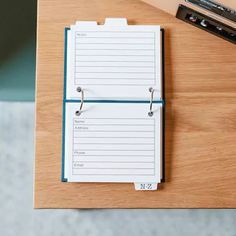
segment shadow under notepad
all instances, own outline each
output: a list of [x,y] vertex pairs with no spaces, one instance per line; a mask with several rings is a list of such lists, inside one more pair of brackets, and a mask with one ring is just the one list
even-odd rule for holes
[[[171,180],[171,165],[173,153],[174,135],[175,124],[174,122],[172,109],[173,89],[173,80],[172,71],[171,64],[172,66],[171,59],[171,53],[170,34],[170,30],[167,28],[165,28],[165,35],[164,46],[165,50],[164,54],[165,60],[164,69],[165,73],[164,84],[163,88],[165,93],[164,95],[165,103],[165,128],[164,133],[165,131],[165,154],[164,152],[165,158],[164,168],[165,174],[165,182],[170,182]],[[164,187],[165,183],[164,185],[161,185],[161,188]]]

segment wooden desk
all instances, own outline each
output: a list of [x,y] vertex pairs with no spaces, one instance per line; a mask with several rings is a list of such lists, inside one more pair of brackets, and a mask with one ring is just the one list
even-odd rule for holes
[[[35,172],[35,208],[236,208],[236,61],[236,47],[232,44],[176,19],[172,16],[136,0],[39,0],[38,15],[37,72],[36,119],[36,149]],[[159,191],[149,192],[135,191],[133,184],[92,184],[60,183],[61,167],[62,133],[62,111],[64,48],[64,27],[74,24],[76,20],[96,20],[103,24],[105,17],[127,17],[130,24],[159,24],[166,29],[166,102],[166,181]]]

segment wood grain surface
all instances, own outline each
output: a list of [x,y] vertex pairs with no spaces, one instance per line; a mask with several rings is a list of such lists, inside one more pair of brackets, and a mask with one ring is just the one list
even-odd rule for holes
[[[36,144],[35,167],[34,208],[236,208],[236,63],[236,46],[230,43],[183,22],[164,12],[137,0],[39,0],[38,6],[37,51],[37,81],[36,104],[36,127],[35,140]],[[159,191],[134,191],[134,184],[78,183],[60,183],[62,147],[62,109],[63,87],[64,43],[64,28],[78,20],[95,20],[102,24],[106,17],[126,17],[130,24],[141,24],[145,25],[154,24],[160,25],[166,29],[165,51],[166,49],[165,67],[166,77],[165,82],[166,104],[166,148],[166,183],[162,184]]]

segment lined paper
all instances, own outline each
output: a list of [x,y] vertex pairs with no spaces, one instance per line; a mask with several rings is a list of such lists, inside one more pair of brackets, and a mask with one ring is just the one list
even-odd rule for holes
[[155,32],[83,32],[85,33],[76,31],[75,49],[76,55],[74,83],[81,85],[87,84],[92,85],[146,85],[144,84],[155,85]]
[[156,182],[160,175],[160,158],[161,154],[160,143],[160,137],[161,131],[160,126],[161,118],[161,104],[154,104],[154,117],[148,117],[148,103],[141,104],[115,103],[85,103],[86,110],[78,117],[74,114],[78,107],[76,103],[67,103],[67,117],[73,118],[68,123],[66,130],[70,138],[66,141],[70,144],[71,156],[70,171],[71,177],[70,181],[89,181],[96,180],[110,182],[131,182],[145,180]]
[[154,131],[155,127],[154,119],[128,119],[122,118],[118,119],[104,118],[80,119],[74,119],[73,130],[74,139],[73,142],[73,174],[93,174],[96,168],[96,174],[108,174],[117,175],[121,174],[128,175],[136,174],[140,175],[145,174],[150,175],[154,175],[154,155],[153,155],[155,147],[154,143],[155,135]]
[[161,98],[161,53],[160,26],[118,26],[114,27],[105,25],[104,26],[79,24],[71,27],[68,43],[68,57],[70,61],[67,70],[68,74],[67,85],[67,99],[79,99],[80,95],[77,91],[77,87],[83,88],[86,92],[87,99],[132,99],[143,100],[148,98],[148,90],[151,85],[156,91],[155,96],[156,100]]

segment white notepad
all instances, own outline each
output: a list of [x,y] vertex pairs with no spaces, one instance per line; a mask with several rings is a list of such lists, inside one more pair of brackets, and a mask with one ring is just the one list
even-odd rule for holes
[[62,180],[70,182],[131,182],[136,183],[136,189],[153,190],[162,179],[163,129],[162,62],[162,40],[160,26],[153,26],[127,25],[126,19],[106,19],[105,25],[99,25],[95,22],[78,22],[66,30],[65,53],[65,75],[63,134],[63,145]]

